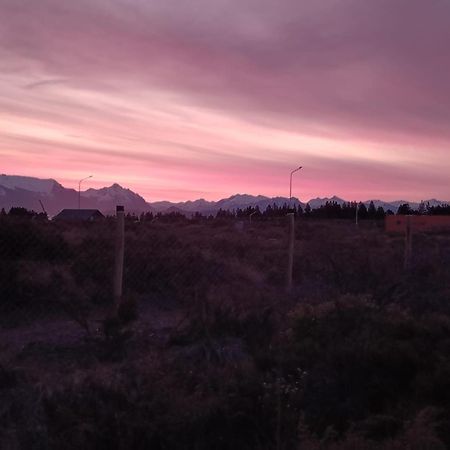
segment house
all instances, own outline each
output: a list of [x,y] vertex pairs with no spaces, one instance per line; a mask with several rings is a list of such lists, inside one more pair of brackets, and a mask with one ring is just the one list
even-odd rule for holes
[[53,220],[65,221],[72,222],[92,222],[104,219],[105,217],[99,210],[95,209],[64,209],[59,213],[53,217]]
[[387,233],[405,233],[406,231],[408,220],[410,221],[411,230],[420,232],[445,231],[450,232],[450,216],[440,215],[390,215],[385,217],[385,228]]

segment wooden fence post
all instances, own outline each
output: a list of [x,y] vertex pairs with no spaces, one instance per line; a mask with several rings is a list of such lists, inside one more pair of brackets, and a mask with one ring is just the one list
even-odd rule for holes
[[117,312],[120,305],[122,296],[123,278],[124,252],[124,206],[117,206],[116,209],[117,225],[116,230],[115,253],[114,279],[113,284],[113,291],[115,311]]
[[295,217],[294,213],[288,213],[289,226],[288,237],[288,254],[287,277],[287,281],[286,288],[289,293],[292,289],[293,279],[293,268],[294,248],[295,232],[294,228],[295,222]]
[[412,215],[407,215],[406,218],[405,242],[404,269],[407,270],[409,269],[411,264],[412,250]]

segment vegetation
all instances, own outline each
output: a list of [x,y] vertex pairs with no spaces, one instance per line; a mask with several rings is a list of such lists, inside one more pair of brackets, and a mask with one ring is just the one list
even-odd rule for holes
[[280,450],[345,449],[450,449],[450,242],[450,234],[414,234],[413,261],[408,271],[403,270],[404,237],[385,235],[382,221],[366,219],[358,226],[342,217],[333,221],[305,212],[296,221],[294,288],[289,294],[285,290],[287,220],[281,215],[254,215],[251,221],[219,214],[215,219],[198,215],[189,219],[178,214],[127,218],[125,244],[124,302],[118,316],[111,319],[115,224],[112,218],[96,223],[67,224],[37,219],[27,214],[0,214],[1,345],[0,384],[0,449],[275,449]]

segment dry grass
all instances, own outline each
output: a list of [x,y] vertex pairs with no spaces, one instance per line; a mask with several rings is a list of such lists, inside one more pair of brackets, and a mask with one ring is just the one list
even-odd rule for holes
[[3,321],[0,374],[0,448],[5,449],[271,449],[338,449],[441,449],[450,446],[450,434],[445,424],[450,420],[450,238],[445,235],[418,235],[414,237],[414,261],[410,272],[402,271],[403,237],[387,236],[377,224],[365,223],[358,229],[346,221],[297,221],[294,290],[289,295],[285,293],[286,222],[248,222],[241,232],[228,220],[219,221],[140,224],[126,223],[125,294],[129,306],[120,323],[106,324],[103,320],[111,302],[114,223],[77,227],[41,223],[13,226],[0,222],[0,229],[18,241],[0,240],[4,250],[0,266],[4,296],[0,299]]

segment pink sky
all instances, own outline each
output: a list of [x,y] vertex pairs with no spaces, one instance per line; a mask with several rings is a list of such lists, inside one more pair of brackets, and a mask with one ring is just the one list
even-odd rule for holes
[[0,172],[57,179],[67,187],[76,187],[79,179],[91,174],[95,176],[84,187],[100,187],[117,182],[142,194],[147,200],[219,199],[236,193],[289,195],[289,171],[301,164],[305,169],[296,175],[294,194],[303,200],[318,196],[338,195],[352,201],[371,198],[420,200],[433,197],[450,201],[450,2],[441,0],[192,0],[185,2],[147,0],[0,0]]

